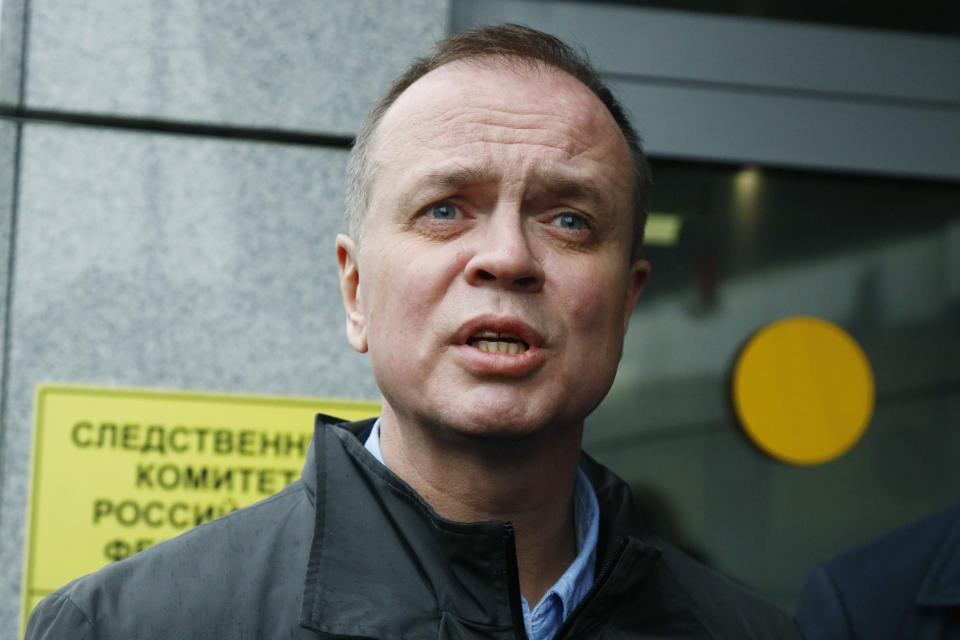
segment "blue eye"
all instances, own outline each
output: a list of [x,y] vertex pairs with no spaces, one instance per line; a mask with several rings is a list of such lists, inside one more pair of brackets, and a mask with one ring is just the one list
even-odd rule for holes
[[586,222],[583,217],[573,214],[562,214],[552,219],[551,224],[561,227],[565,229],[578,231],[586,228],[587,226]]
[[430,217],[439,220],[452,220],[457,218],[459,213],[456,207],[452,204],[446,202],[442,202],[428,206],[425,211],[425,214]]

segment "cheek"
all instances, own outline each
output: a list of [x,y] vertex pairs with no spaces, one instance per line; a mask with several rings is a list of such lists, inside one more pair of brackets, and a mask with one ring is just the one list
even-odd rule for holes
[[397,252],[396,259],[376,261],[366,273],[368,286],[364,293],[363,305],[367,324],[371,355],[386,363],[404,361],[418,354],[418,343],[426,343],[439,327],[444,300],[448,287],[451,269],[447,263],[423,250],[415,252]]
[[611,340],[618,344],[622,339],[623,316],[626,302],[625,284],[621,273],[615,269],[583,269],[569,274],[558,288],[562,291],[563,305],[573,327],[593,339],[585,342],[605,342]]
[[401,285],[398,281],[381,279],[378,286],[367,299],[368,308],[367,313],[368,356],[375,379],[382,390],[389,394],[399,381],[416,375],[422,359],[415,356],[422,348],[418,341],[423,338],[421,328],[424,323],[421,313],[423,306],[414,287]]

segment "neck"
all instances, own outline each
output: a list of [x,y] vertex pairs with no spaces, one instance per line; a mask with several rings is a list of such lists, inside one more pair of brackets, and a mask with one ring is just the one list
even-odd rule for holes
[[576,553],[572,495],[578,461],[582,424],[565,429],[546,429],[539,433],[509,438],[452,433],[448,430],[403,422],[385,406],[381,426],[381,446],[387,466],[421,495],[440,516],[454,521],[469,522],[497,520],[512,522],[514,529],[521,592],[532,608],[574,560]]

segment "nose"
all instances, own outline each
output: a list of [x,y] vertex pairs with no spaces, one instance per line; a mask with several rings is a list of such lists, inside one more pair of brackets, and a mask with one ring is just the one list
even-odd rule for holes
[[509,215],[504,210],[493,213],[474,238],[473,254],[465,265],[465,275],[469,283],[474,286],[498,286],[508,290],[524,292],[536,292],[542,288],[544,281],[544,272],[542,264],[532,250],[530,240],[524,230],[524,217],[514,212]]

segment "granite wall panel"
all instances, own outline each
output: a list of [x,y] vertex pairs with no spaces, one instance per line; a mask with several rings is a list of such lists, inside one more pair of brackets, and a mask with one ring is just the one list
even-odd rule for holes
[[24,125],[10,341],[2,513],[4,533],[0,542],[0,629],[16,629],[34,388],[41,381],[312,396],[378,398],[366,360],[347,345],[336,271],[334,237],[342,227],[342,180],[346,151],[115,131],[56,125]]
[[[5,365],[6,361],[7,294],[9,278],[11,232],[14,218],[16,179],[17,150],[19,131],[19,125],[9,121],[0,120],[0,389],[3,389],[6,375]],[[3,410],[3,398],[0,394],[0,495],[6,483],[5,482],[3,458],[6,438],[5,424],[2,420]],[[2,513],[0,513],[0,533],[5,531]],[[4,545],[2,539],[7,537],[0,534],[0,545]]]
[[[0,5],[0,106],[15,106],[20,103],[21,93],[22,62],[25,25],[25,0],[1,0]],[[5,146],[0,148],[4,150],[12,147]]]
[[[4,352],[8,374],[0,441],[0,639],[16,637],[33,397],[37,382],[48,381],[311,396],[377,398],[378,392],[364,359],[346,344],[333,242],[341,226],[345,149],[242,142],[248,128],[353,136],[370,103],[411,58],[445,35],[449,0],[292,0],[281,2],[179,0],[127,3],[110,0],[2,0],[0,30],[0,106],[26,108],[24,125],[0,121],[0,302],[10,294],[10,341]],[[152,119],[233,127],[236,141],[155,133]],[[77,113],[109,116],[141,132],[40,123],[40,111],[71,122]],[[24,128],[19,166],[12,150],[19,126]],[[16,216],[10,206],[16,181],[20,181]],[[7,278],[8,247],[17,266]],[[19,223],[12,237],[8,234],[13,218]]]
[[31,0],[26,102],[31,108],[352,134],[372,101],[412,57],[422,52],[446,32],[447,0],[286,0],[278,3],[259,0],[219,0],[213,4],[196,0],[167,0],[129,3],[110,0]]

